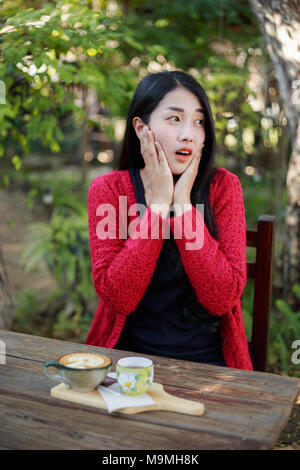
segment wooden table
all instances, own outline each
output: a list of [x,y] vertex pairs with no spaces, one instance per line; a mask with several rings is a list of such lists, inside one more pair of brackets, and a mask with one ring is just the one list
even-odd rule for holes
[[278,376],[273,374],[240,370],[151,356],[155,364],[155,382],[163,384],[167,392],[183,398],[201,401],[205,406],[205,415],[198,417],[163,411],[149,411],[133,415],[126,415],[116,412],[110,414],[106,411],[57,399],[50,396],[50,389],[57,384],[43,374],[43,363],[49,359],[57,359],[61,354],[77,351],[99,352],[109,356],[115,361],[122,357],[133,354],[122,351],[100,348],[0,330],[0,340],[4,341],[6,352],[6,364],[0,364],[0,449],[109,449],[113,450],[148,449],[160,450],[185,449],[272,449],[288,420],[300,389],[300,379]]

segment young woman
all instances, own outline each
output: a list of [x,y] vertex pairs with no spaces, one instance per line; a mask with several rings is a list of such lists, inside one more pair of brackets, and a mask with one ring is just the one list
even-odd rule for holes
[[[99,297],[99,304],[86,343],[103,347],[252,370],[241,310],[241,296],[246,283],[246,223],[242,189],[238,177],[224,168],[214,168],[216,145],[213,118],[206,93],[194,78],[180,71],[149,74],[138,85],[130,106],[118,169],[96,178],[92,181],[88,196],[90,247],[94,287]],[[188,244],[194,236],[196,242]],[[104,222],[108,229],[105,233]]]

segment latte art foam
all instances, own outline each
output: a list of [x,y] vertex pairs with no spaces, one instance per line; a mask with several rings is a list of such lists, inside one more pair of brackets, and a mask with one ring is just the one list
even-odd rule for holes
[[60,360],[60,363],[65,366],[78,369],[84,369],[91,368],[102,367],[110,363],[110,359],[106,357],[99,354],[85,353],[72,353],[63,356]]

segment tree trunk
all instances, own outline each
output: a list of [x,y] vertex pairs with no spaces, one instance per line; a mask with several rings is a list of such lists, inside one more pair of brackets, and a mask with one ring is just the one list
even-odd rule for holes
[[96,91],[92,88],[85,88],[82,90],[83,106],[85,112],[85,116],[83,126],[83,132],[79,149],[79,157],[81,161],[81,174],[80,183],[81,187],[86,181],[88,168],[89,163],[84,158],[85,153],[91,151],[90,136],[90,129],[89,122],[90,118],[98,112],[99,103]]
[[13,294],[13,289],[9,280],[8,274],[5,267],[4,259],[2,253],[0,246],[0,329],[10,329],[13,319],[14,312],[15,306],[15,302]]
[[259,25],[267,44],[268,51],[274,65],[275,72],[284,106],[284,110],[289,126],[292,152],[289,161],[286,182],[288,199],[285,218],[286,226],[283,248],[282,259],[282,296],[294,310],[300,310],[300,303],[292,290],[292,286],[296,283],[300,284],[300,150],[300,53],[300,9],[298,0],[248,0],[258,20]]

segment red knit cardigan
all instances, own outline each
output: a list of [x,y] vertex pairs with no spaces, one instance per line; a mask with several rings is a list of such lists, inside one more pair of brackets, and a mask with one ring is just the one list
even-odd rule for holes
[[[133,312],[144,295],[155,269],[158,258],[164,242],[162,231],[166,224],[170,224],[169,230],[174,234],[174,230],[187,221],[194,231],[196,218],[198,223],[203,224],[204,243],[200,249],[185,249],[185,243],[191,243],[191,235],[182,229],[182,238],[175,238],[185,270],[200,302],[210,313],[221,317],[220,326],[223,356],[227,366],[233,368],[253,370],[245,332],[241,307],[241,296],[246,283],[246,233],[245,212],[242,189],[238,177],[224,168],[219,168],[210,185],[210,198],[214,213],[217,229],[217,240],[212,237],[204,222],[201,212],[194,207],[180,216],[164,219],[148,207],[140,220],[135,211],[133,216],[128,209],[137,203],[133,184],[128,170],[115,170],[95,178],[90,185],[88,196],[89,235],[93,283],[99,298],[98,307],[86,340],[86,344],[112,348],[116,345],[124,325],[126,316]],[[101,221],[106,224],[107,230],[113,231],[113,224],[116,224],[116,237],[100,238]],[[137,228],[143,236],[137,237],[124,235],[128,226],[138,220]],[[151,238],[153,226],[159,227],[159,238]],[[123,196],[121,211],[119,196]],[[104,202],[109,210],[105,212]]]

